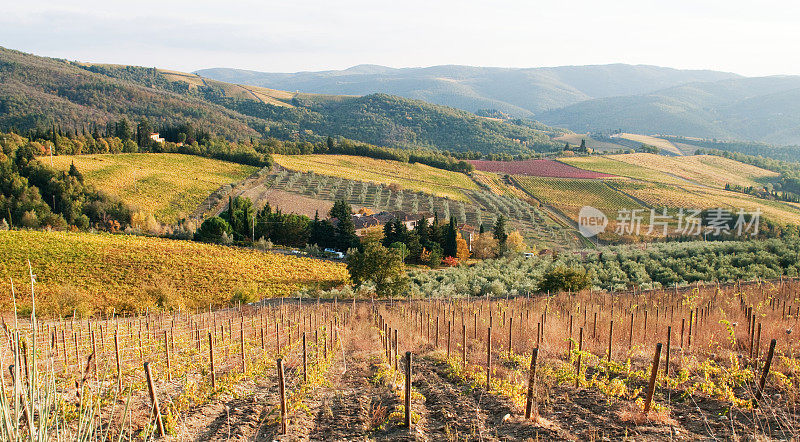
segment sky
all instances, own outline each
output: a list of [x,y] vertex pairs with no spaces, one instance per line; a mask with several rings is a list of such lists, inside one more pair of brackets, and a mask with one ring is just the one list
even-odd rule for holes
[[618,63],[645,64],[691,69],[712,69],[752,76],[800,73],[800,2],[767,0],[752,1],[616,0],[507,1],[437,0],[370,1],[356,0],[307,1],[303,0],[264,1],[78,0],[1,0],[3,13],[0,17],[0,46],[41,55],[89,62],[130,64],[188,71],[219,66],[273,72],[342,69],[360,64],[411,67],[451,64],[509,67],[530,67]]

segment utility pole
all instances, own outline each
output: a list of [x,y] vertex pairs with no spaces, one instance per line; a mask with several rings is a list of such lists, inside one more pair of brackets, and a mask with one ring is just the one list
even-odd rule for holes
[[253,215],[252,232],[252,242],[255,242],[254,235],[255,225],[255,221],[256,217],[257,216]]

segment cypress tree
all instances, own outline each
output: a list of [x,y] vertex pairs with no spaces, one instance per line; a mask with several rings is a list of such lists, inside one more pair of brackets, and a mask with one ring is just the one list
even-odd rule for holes
[[505,244],[508,236],[505,230],[505,219],[503,215],[499,215],[495,224],[493,233],[495,238],[501,246]]
[[449,224],[446,231],[444,241],[444,245],[443,249],[446,256],[457,257],[457,231],[455,219],[451,217]]
[[387,247],[392,244],[395,240],[395,236],[393,228],[393,223],[390,221],[385,224],[383,229],[384,237],[382,243],[385,247]]
[[420,244],[424,245],[429,242],[429,229],[427,219],[423,216],[418,222],[415,228],[415,231],[419,237]]

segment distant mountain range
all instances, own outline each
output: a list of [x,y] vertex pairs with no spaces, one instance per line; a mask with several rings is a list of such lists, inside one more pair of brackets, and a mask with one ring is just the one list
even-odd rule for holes
[[564,126],[576,131],[605,131],[616,128],[626,132],[667,134],[695,137],[757,141],[780,145],[800,145],[800,76],[739,78],[714,82],[694,83],[669,88],[646,94],[596,99],[539,114],[538,119],[549,124]]
[[713,81],[738,77],[734,74],[711,71],[692,71],[650,66],[636,66],[622,64],[521,69],[448,65],[423,68],[406,68],[398,69],[372,65],[360,65],[345,70],[333,71],[286,73],[270,73],[223,68],[196,70],[197,75],[222,81],[303,92],[350,95],[364,95],[374,93],[387,93],[459,108],[473,112],[483,109],[495,109],[519,117],[532,117],[541,112],[560,108],[591,99],[645,93],[664,88],[697,81]]
[[382,92],[478,112],[491,109],[513,116],[534,119],[549,125],[564,127],[579,132],[608,132],[619,129],[625,132],[758,141],[782,145],[800,144],[800,76],[782,76],[750,78],[730,73],[702,70],[681,70],[652,66],[613,64],[607,65],[520,69],[459,66],[442,66],[398,69],[371,65],[360,65],[346,70],[290,73],[270,73],[220,68],[196,71],[200,76],[229,82],[304,92],[361,95]]

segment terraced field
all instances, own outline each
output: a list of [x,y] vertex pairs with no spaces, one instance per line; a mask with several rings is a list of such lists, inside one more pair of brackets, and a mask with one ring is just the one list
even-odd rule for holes
[[471,190],[476,191],[480,189],[467,175],[435,168],[420,164],[414,164],[344,155],[294,155],[290,156],[274,155],[275,161],[283,167],[290,170],[302,172],[312,172],[317,174],[366,182],[381,183],[385,185],[395,184],[404,189],[428,193],[437,196],[462,201],[467,201],[465,191]]
[[546,177],[571,178],[588,178],[592,179],[601,178],[611,178],[608,174],[577,168],[563,162],[546,159],[526,159],[528,160],[509,161],[469,160],[477,170],[482,171],[506,174]]
[[98,154],[71,156],[56,156],[52,158],[54,167],[67,170],[73,162],[87,182],[106,193],[118,196],[122,200],[140,209],[152,213],[160,222],[173,223],[188,215],[211,193],[223,185],[238,182],[256,171],[257,167],[188,155],[164,153],[129,153],[127,154]]
[[507,184],[497,173],[479,171],[475,169],[472,173],[473,179],[480,185],[485,187],[492,192],[501,195],[522,198],[526,198],[526,195],[515,186]]
[[620,181],[609,184],[614,188],[641,201],[654,208],[671,208],[702,209],[725,208],[735,213],[741,208],[749,212],[760,210],[763,217],[770,219],[779,223],[800,223],[800,210],[797,206],[787,203],[760,199],[753,196],[719,189],[688,185],[684,186],[658,185],[625,181]]

